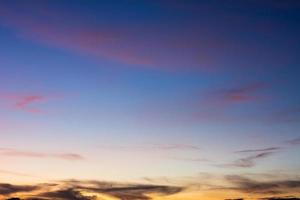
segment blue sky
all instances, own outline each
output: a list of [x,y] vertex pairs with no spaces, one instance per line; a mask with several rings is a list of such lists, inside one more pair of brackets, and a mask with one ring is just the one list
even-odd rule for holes
[[[278,172],[298,177],[300,164],[297,155],[299,151],[299,134],[300,100],[298,78],[300,74],[299,43],[299,3],[295,1],[176,1],[97,1],[69,0],[57,1],[14,0],[0,2],[0,167],[0,174],[5,182],[22,183],[33,183],[64,179],[86,179],[124,181],[142,180],[146,177],[153,178],[164,177],[176,180],[189,177],[197,178],[199,173],[224,176],[230,174],[248,175],[252,173],[265,174]],[[206,193],[197,190],[192,199]],[[186,182],[178,180],[177,185],[185,187]],[[218,199],[216,195],[204,197],[208,199]],[[242,154],[236,152],[250,149]],[[286,191],[294,194],[294,190]]]

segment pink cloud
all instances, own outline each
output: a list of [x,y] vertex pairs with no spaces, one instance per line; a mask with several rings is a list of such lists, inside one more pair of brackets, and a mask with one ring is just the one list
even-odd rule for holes
[[269,87],[267,84],[259,82],[251,82],[244,84],[239,84],[235,86],[230,86],[218,89],[214,89],[209,91],[191,94],[188,98],[177,100],[170,102],[156,102],[153,104],[145,106],[143,110],[141,110],[138,120],[143,120],[143,122],[150,123],[154,122],[156,124],[160,123],[165,125],[169,123],[173,126],[176,124],[193,124],[201,122],[211,123],[210,122],[224,123],[222,122],[228,123],[240,121],[245,121],[253,120],[253,111],[257,109],[248,109],[245,111],[239,113],[240,109],[249,108],[254,108],[254,107],[264,103],[264,100],[268,98],[264,90]]
[[243,102],[256,100],[260,99],[258,95],[256,93],[265,88],[266,86],[266,84],[258,82],[253,82],[255,83],[250,83],[227,89],[222,89],[216,92],[216,96],[221,98],[226,101],[235,102]]
[[25,110],[32,113],[39,113],[42,111],[39,109],[29,107],[32,105],[32,104],[44,101],[47,99],[45,96],[34,95],[30,95],[28,96],[24,96],[19,98],[19,100],[15,103],[14,107],[18,109]]
[[26,95],[28,94],[21,94],[9,93],[5,93],[1,95],[0,94],[0,98],[5,100],[9,106],[10,107],[16,110],[21,110],[27,112],[37,114],[37,113],[41,113],[44,111],[40,109],[35,107],[36,104],[47,102],[49,99],[47,96],[34,94]]
[[[43,12],[32,11],[32,8],[29,9],[33,15],[24,12],[17,13],[14,8],[3,6],[0,10],[2,13],[0,16],[0,22],[12,28],[17,32],[19,36],[48,45],[49,46],[72,51],[81,54],[91,56],[97,59],[108,59],[128,64],[141,65],[147,65],[151,63],[151,58],[141,54],[136,46],[135,41],[130,41],[128,30],[120,30],[115,28],[109,27],[102,28],[91,26],[84,24],[74,24],[74,18],[78,18],[70,13],[68,14],[56,12],[50,9]],[[59,15],[64,15],[60,19]],[[57,13],[54,16],[53,13]],[[50,23],[45,23],[46,21]]]
[[[210,49],[219,49],[224,46],[222,40],[215,38],[212,39],[204,38],[213,33],[202,33],[203,37],[199,42],[199,34],[189,33],[185,36],[181,33],[173,35],[168,34],[170,30],[156,29],[149,27],[139,27],[135,25],[119,26],[96,24],[89,24],[90,19],[86,16],[79,16],[69,11],[60,12],[57,8],[43,5],[43,9],[39,9],[40,4],[32,5],[19,4],[12,6],[3,5],[0,9],[0,23],[4,24],[9,28],[14,30],[17,36],[49,46],[69,51],[99,60],[109,60],[131,65],[142,68],[157,69],[170,71],[179,70],[202,69],[209,70],[214,69],[217,64],[215,56],[210,54]],[[166,34],[171,36],[165,38]]]

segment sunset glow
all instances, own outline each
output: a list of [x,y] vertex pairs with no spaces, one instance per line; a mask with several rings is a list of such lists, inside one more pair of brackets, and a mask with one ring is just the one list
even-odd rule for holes
[[293,0],[91,0],[0,0],[0,200],[16,199],[33,200],[251,200],[300,200],[300,83],[300,1]]

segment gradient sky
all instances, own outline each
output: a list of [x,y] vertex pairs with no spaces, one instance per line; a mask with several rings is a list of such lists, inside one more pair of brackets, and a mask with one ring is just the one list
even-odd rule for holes
[[[282,0],[245,1],[158,0],[1,0],[0,8],[0,199],[16,196],[24,198],[39,197],[62,200],[92,199],[91,194],[97,199],[144,200],[204,200],[244,198],[252,199],[275,196],[300,196],[300,92],[299,80],[300,72],[300,0]],[[56,183],[56,190],[48,183]],[[65,196],[58,192],[70,192]]]

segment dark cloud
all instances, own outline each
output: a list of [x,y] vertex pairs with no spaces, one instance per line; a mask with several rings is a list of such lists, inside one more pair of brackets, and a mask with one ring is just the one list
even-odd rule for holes
[[242,198],[238,198],[236,199],[224,199],[227,200],[245,200]]
[[261,198],[261,200],[300,200],[300,198],[296,197],[270,197],[266,198]]
[[10,199],[6,199],[9,200],[22,200],[19,198],[8,198]]
[[72,188],[68,188],[68,189],[61,190],[48,192],[40,194],[38,195],[41,197],[43,197],[51,199],[58,199],[56,198],[67,200],[93,200],[97,198],[93,197],[90,197],[82,195],[81,192],[77,191]]
[[71,180],[73,181],[68,181],[67,183],[80,190],[90,191],[96,193],[107,194],[111,196],[119,198],[122,200],[150,200],[151,198],[147,196],[147,194],[154,193],[156,193],[164,195],[169,195],[181,192],[183,188],[179,187],[166,186],[160,185],[156,185],[134,184],[120,184],[109,182],[100,182],[96,181],[83,183],[77,181]]
[[[153,199],[147,195],[151,194],[170,195],[175,194],[180,192],[185,188],[173,186],[159,185],[135,184],[130,184],[110,182],[92,181],[66,180],[67,181],[62,181],[55,184],[42,184],[38,186],[18,186],[7,184],[0,184],[0,195],[7,197],[14,193],[23,192],[27,195],[26,200],[50,200],[54,199],[65,200],[92,200],[96,199],[96,194],[103,194],[123,200],[149,200]],[[92,193],[95,195],[87,195],[84,193]],[[23,198],[22,196],[19,198]]]
[[229,175],[231,176],[226,176],[226,180],[230,182],[233,186],[226,189],[237,190],[244,193],[253,194],[283,194],[288,192],[299,191],[300,187],[300,179],[288,180],[264,181],[258,181],[244,176],[234,175]]
[[8,195],[20,192],[31,192],[38,189],[40,188],[38,186],[22,185],[15,185],[3,183],[0,183],[0,195]]

